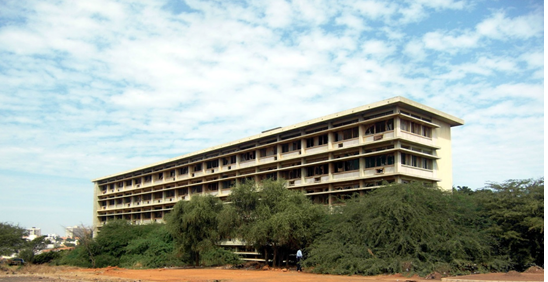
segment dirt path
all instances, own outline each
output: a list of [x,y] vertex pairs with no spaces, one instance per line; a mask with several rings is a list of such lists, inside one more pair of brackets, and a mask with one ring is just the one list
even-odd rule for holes
[[85,272],[92,273],[96,275],[122,278],[127,279],[138,279],[142,282],[147,281],[185,281],[189,282],[216,281],[232,281],[237,282],[258,281],[271,282],[284,281],[307,282],[360,281],[369,281],[402,282],[411,279],[417,281],[429,281],[420,279],[419,277],[407,278],[400,275],[389,275],[365,277],[363,276],[352,276],[322,275],[298,272],[291,270],[286,272],[279,270],[270,270],[266,271],[258,270],[238,270],[216,269],[164,269],[142,270],[134,270],[114,268],[106,268],[108,269],[86,270],[80,270],[80,272]]
[[[439,281],[441,280],[427,280],[417,276],[407,277],[400,275],[354,276],[322,275],[296,272],[295,270],[286,271],[276,270],[237,270],[217,268],[205,269],[157,269],[137,270],[112,267],[97,269],[87,269],[68,267],[63,268],[41,269],[36,269],[36,272],[21,272],[14,274],[0,274],[0,282],[39,281],[47,282],[52,281],[106,281],[110,282],[117,281],[121,282],[136,281],[144,282],[153,281],[214,282],[214,281],[233,282],[261,281],[268,282],[282,281],[309,282],[357,281],[402,282],[409,281],[424,282]],[[451,282],[462,281],[544,281],[544,272],[526,273],[510,272],[512,273],[502,273],[484,274],[445,278],[441,281]]]

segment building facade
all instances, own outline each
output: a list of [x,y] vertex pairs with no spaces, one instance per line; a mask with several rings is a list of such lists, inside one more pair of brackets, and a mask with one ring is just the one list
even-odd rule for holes
[[190,200],[192,196],[209,194],[224,200],[230,195],[231,188],[245,180],[285,179],[288,189],[302,191],[315,203],[332,205],[353,194],[380,187],[385,181],[389,183],[402,183],[416,181],[450,190],[452,183],[451,127],[465,124],[463,120],[413,101],[402,97],[396,97],[285,127],[268,130],[260,134],[127,171],[103,177],[94,180],[93,224],[97,229],[109,220],[124,219],[136,224],[162,222],[178,200]]

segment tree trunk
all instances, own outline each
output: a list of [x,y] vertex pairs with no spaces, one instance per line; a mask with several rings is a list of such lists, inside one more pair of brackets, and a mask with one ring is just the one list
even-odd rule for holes
[[286,252],[286,268],[289,269],[289,252]]
[[266,265],[269,265],[268,256],[268,247],[269,246],[265,247],[265,261]]
[[198,252],[196,252],[195,255],[195,266],[198,267],[200,262],[200,256]]
[[273,245],[273,267],[275,267],[279,264],[277,264],[278,254],[278,247],[275,245]]

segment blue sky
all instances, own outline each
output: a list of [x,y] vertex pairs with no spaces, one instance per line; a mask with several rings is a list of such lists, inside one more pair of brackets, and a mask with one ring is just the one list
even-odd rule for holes
[[395,96],[403,96],[464,119],[466,125],[452,129],[454,186],[484,187],[486,182],[501,182],[508,179],[536,178],[544,176],[544,1],[440,0],[391,1],[274,0],[268,1],[8,1],[0,2],[0,221],[42,228],[43,233],[64,234],[63,226],[90,225],[92,220],[92,179],[144,165],[241,138],[278,126],[284,126]]

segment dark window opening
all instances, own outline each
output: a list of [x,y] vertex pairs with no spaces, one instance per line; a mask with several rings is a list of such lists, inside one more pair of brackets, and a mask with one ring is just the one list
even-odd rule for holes
[[359,168],[359,159],[354,159],[352,160],[336,162],[334,163],[335,171],[336,172],[344,172],[358,170]]
[[380,155],[378,156],[366,157],[365,160],[365,167],[368,168],[383,166],[388,165],[393,165],[394,163],[394,156],[392,155]]

